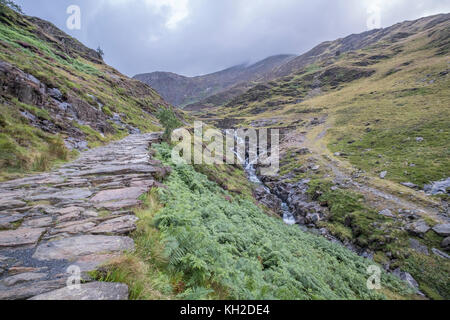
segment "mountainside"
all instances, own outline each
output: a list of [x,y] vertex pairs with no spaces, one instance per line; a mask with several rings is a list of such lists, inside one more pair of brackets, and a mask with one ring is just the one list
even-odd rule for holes
[[80,151],[92,146],[132,133],[161,130],[155,115],[160,106],[169,106],[153,89],[139,81],[130,79],[105,64],[100,55],[64,33],[49,22],[36,18],[23,16],[11,10],[2,7],[0,14],[0,156],[1,179],[12,174],[33,170],[38,171],[48,169],[52,163],[68,159],[76,150]]
[[294,58],[294,56],[288,55],[277,55],[263,60],[251,65],[239,65],[214,73],[196,77],[186,77],[172,73],[162,72],[157,72],[137,75],[133,78],[143,82],[149,85],[159,92],[167,101],[177,106],[183,107],[187,105],[195,103],[203,99],[226,90],[239,83],[246,83],[252,81],[256,81],[276,67]]
[[[384,43],[388,44],[398,42],[413,35],[426,30],[430,30],[437,25],[448,20],[449,14],[443,14],[438,16],[426,17],[421,19],[399,23],[387,28],[380,29],[376,29],[359,34],[354,34],[344,38],[332,41],[322,43],[306,53],[274,69],[272,73],[267,76],[265,80],[270,80],[281,77],[286,76],[299,71],[305,67],[319,61],[323,61],[327,59],[331,59],[347,52],[368,48],[375,44],[379,46]],[[444,41],[443,46],[448,45],[448,42]]]
[[[236,81],[223,90],[216,92],[210,92],[201,99],[196,96],[193,100],[195,101],[186,106],[185,110],[196,111],[216,107],[226,103],[250,89],[258,84],[268,82],[275,79],[295,73],[303,69],[307,66],[311,66],[318,62],[326,61],[327,59],[332,60],[339,56],[348,52],[370,47],[375,44],[379,45],[384,42],[389,43],[396,42],[422,31],[433,28],[436,25],[448,19],[448,15],[440,15],[438,16],[425,18],[413,21],[406,21],[387,28],[368,31],[360,34],[354,34],[344,38],[333,41],[328,41],[320,44],[311,50],[297,57],[293,57],[284,62],[267,69],[261,76],[245,81]],[[163,94],[164,91],[160,91],[158,86],[159,80],[146,82],[155,85],[155,89]],[[186,92],[184,97],[188,100],[192,97],[192,93]]]
[[[259,201],[270,205],[282,215],[287,213],[280,210],[281,202],[285,202],[294,221],[332,239],[337,238],[348,245],[371,252],[367,255],[393,273],[408,272],[417,282],[417,287],[430,298],[449,298],[450,246],[450,223],[448,202],[450,194],[450,75],[449,55],[450,49],[450,14],[443,14],[400,24],[393,27],[347,38],[320,46],[307,55],[294,59],[274,73],[286,76],[258,84],[222,106],[190,113],[198,118],[223,128],[237,127],[280,128],[282,133],[279,176],[271,178],[259,177],[271,193],[261,190],[256,193]],[[281,200],[274,202],[274,195]]]

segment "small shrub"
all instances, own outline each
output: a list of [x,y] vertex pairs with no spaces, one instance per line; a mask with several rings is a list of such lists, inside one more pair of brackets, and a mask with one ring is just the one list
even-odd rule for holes
[[172,108],[167,107],[169,108],[161,108],[157,115],[157,117],[160,122],[163,126],[165,130],[163,137],[164,140],[168,142],[170,139],[172,133],[175,129],[180,127],[182,124],[178,119],[172,109]]
[[101,48],[100,46],[99,46],[96,51],[101,57],[102,59],[104,56],[104,52]]

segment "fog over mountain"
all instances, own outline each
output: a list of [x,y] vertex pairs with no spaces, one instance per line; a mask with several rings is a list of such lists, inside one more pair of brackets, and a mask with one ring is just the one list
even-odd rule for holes
[[[312,1],[296,0],[262,0],[248,1],[234,0],[220,1],[198,0],[59,0],[17,0],[26,14],[40,17],[50,21],[63,30],[91,47],[96,48],[100,45],[105,52],[105,60],[112,65],[130,76],[141,72],[168,71],[189,76],[209,73],[245,62],[254,62],[276,54],[299,54],[326,40],[332,40],[349,34],[367,31],[367,21],[371,15],[370,8],[378,5],[382,28],[397,22],[450,11],[450,0],[444,0],[363,0]],[[67,7],[74,4],[80,6],[82,15],[81,30],[69,30],[66,25],[66,21],[69,16],[66,12]]]

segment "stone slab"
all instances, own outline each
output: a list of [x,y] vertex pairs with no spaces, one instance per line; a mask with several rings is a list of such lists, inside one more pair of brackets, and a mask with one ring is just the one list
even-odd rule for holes
[[73,300],[77,301],[84,300],[91,300],[89,301],[98,300],[128,300],[128,285],[117,283],[95,282],[83,284],[77,289],[67,287],[36,296],[29,300]]
[[83,256],[101,253],[114,253],[134,250],[134,241],[130,238],[126,237],[91,235],[83,235],[44,243],[38,246],[32,258],[43,261],[58,260],[65,260],[74,261]]

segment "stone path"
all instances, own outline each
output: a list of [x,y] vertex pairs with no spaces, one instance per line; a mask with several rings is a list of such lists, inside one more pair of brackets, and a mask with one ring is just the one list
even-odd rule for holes
[[[134,249],[134,241],[126,235],[136,229],[136,218],[131,209],[141,204],[139,197],[147,192],[153,187],[159,186],[158,182],[169,173],[169,168],[165,168],[158,160],[152,159],[148,146],[160,141],[160,134],[132,135],[120,141],[82,153],[78,159],[52,172],[32,176],[17,180],[0,183],[0,299],[109,299],[128,299],[128,288],[122,284],[90,282],[88,272],[93,271],[109,260],[123,253]],[[81,287],[71,290],[67,286],[68,280],[79,272],[83,281]]]

